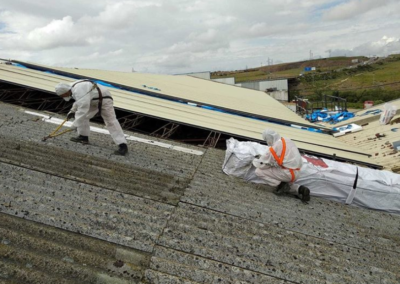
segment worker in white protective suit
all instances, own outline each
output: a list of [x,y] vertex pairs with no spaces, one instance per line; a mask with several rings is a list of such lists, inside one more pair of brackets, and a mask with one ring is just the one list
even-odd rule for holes
[[64,83],[59,83],[55,88],[56,94],[63,98],[65,101],[69,101],[72,97],[75,101],[70,111],[67,116],[67,119],[75,118],[73,123],[72,128],[77,130],[79,137],[71,137],[71,141],[85,144],[89,143],[90,124],[89,121],[98,113],[102,117],[109,132],[114,141],[119,147],[115,154],[120,155],[126,155],[128,151],[127,142],[121,127],[116,117],[111,94],[108,89],[89,80],[81,80],[68,84]]
[[262,134],[263,139],[264,139],[269,147],[269,151],[265,154],[253,160],[253,164],[256,168],[255,174],[264,180],[269,186],[277,187],[275,191],[276,194],[292,193],[300,197],[304,201],[310,201],[310,191],[307,187],[294,184],[294,181],[298,178],[302,164],[302,158],[297,147],[290,139],[281,137],[276,131],[267,128]]

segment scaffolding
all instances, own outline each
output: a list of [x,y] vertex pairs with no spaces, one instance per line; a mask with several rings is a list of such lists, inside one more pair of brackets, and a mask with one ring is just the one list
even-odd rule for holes
[[326,109],[329,111],[340,111],[342,112],[347,111],[347,103],[346,99],[337,96],[333,96],[324,94],[321,101],[310,102],[309,100],[302,97],[295,97],[296,101],[296,113],[302,116],[312,114],[314,111]]

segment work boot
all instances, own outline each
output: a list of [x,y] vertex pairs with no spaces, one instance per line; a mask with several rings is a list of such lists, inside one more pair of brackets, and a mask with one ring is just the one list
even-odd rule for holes
[[74,137],[70,138],[71,141],[84,144],[89,144],[88,136],[79,135],[78,137]]
[[115,151],[114,154],[119,155],[125,156],[127,154],[128,150],[127,144],[123,143],[121,144],[119,144],[119,146],[118,150]]
[[310,192],[309,188],[308,188],[304,186],[300,186],[298,192],[300,196],[300,198],[303,202],[307,202],[310,201]]
[[275,191],[273,192],[277,195],[282,195],[289,192],[290,191],[290,187],[289,183],[285,182],[281,182],[277,187]]

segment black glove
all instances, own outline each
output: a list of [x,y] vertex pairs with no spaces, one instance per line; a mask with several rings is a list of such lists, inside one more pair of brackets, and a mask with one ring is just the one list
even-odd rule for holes
[[67,120],[71,120],[69,119],[75,118],[75,113],[73,112],[69,112],[67,115]]

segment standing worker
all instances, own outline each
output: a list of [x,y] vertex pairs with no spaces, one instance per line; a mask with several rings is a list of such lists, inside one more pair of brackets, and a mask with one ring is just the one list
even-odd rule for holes
[[102,117],[109,132],[114,141],[119,147],[114,153],[118,155],[126,155],[128,151],[127,142],[121,127],[116,117],[111,94],[108,89],[89,80],[80,80],[69,84],[63,83],[56,84],[55,92],[66,101],[69,101],[72,97],[75,101],[70,111],[67,116],[67,119],[75,118],[72,128],[77,130],[79,136],[70,138],[71,141],[85,144],[89,143],[90,124],[89,121],[98,113]]
[[279,134],[275,131],[270,129],[265,129],[262,136],[269,147],[269,151],[265,154],[258,158],[254,159],[253,165],[257,168],[255,172],[257,176],[263,179],[267,184],[276,188],[275,193],[279,195],[285,193],[291,193],[299,196],[301,200],[306,202],[310,200],[310,191],[307,187],[298,185],[293,183],[298,177],[302,163],[302,159],[298,149],[294,143],[294,142],[287,138],[281,138]]

